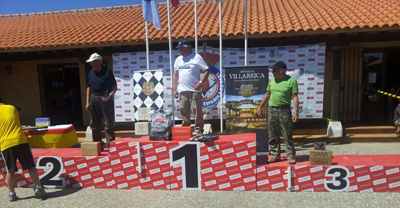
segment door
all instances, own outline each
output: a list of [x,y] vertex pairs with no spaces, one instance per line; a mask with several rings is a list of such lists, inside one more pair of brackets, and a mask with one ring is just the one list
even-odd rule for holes
[[[399,82],[400,74],[400,48],[392,48],[394,49],[389,49],[387,50],[386,73],[386,92],[388,92],[397,96],[400,96],[400,80]],[[394,118],[394,114],[393,114],[396,107],[400,100],[389,96],[386,96],[385,103],[385,119],[389,121],[391,125],[392,123]]]
[[374,122],[380,122],[384,120],[385,104],[385,97],[376,90],[381,90],[385,91],[385,79],[384,52],[365,52],[363,59],[363,67],[362,82],[363,86],[361,108],[361,121]]
[[72,124],[76,127],[84,126],[83,125],[80,86],[79,69],[78,64],[55,64],[51,65],[40,65],[38,70],[39,74],[41,93],[42,111],[44,117],[50,117],[51,121],[51,125]]

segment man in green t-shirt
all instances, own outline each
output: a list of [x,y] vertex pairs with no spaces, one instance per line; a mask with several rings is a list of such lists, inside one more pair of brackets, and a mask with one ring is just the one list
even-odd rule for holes
[[[290,165],[296,163],[295,156],[295,150],[292,135],[293,124],[298,121],[299,106],[298,95],[298,87],[297,80],[286,74],[287,66],[284,62],[278,60],[271,68],[273,71],[274,78],[271,79],[267,88],[267,92],[262,100],[256,114],[261,115],[261,108],[267,100],[269,100],[268,119],[269,141],[270,154],[273,156],[267,161],[270,163],[281,161],[280,152],[280,133],[283,135],[286,148],[286,154]],[[291,111],[291,99],[293,99],[295,112],[293,117]]]

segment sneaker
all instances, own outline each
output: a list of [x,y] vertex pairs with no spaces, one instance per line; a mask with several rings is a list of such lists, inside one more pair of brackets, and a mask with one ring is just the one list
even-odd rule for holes
[[194,132],[196,136],[202,136],[202,132],[199,127],[196,127]]
[[15,201],[19,199],[19,197],[17,197],[16,193],[11,194],[13,193],[9,193],[9,201],[11,202]]
[[39,186],[41,187],[36,187],[34,188],[34,192],[36,197],[44,197],[47,193],[45,191],[43,186]]
[[291,164],[296,164],[296,162],[295,158],[291,157],[292,158],[288,158],[288,163]]
[[397,137],[400,137],[400,132],[397,132],[395,133]]
[[276,156],[272,156],[268,161],[268,163],[273,163],[281,161],[281,157],[278,155]]

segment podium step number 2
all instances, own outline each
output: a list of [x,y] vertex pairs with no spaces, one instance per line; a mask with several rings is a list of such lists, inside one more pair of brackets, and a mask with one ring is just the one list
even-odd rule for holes
[[37,161],[37,168],[39,169],[43,169],[45,173],[39,176],[41,182],[44,187],[49,188],[65,188],[65,180],[66,179],[58,177],[62,174],[63,169],[63,165],[62,158],[58,157],[39,157]]

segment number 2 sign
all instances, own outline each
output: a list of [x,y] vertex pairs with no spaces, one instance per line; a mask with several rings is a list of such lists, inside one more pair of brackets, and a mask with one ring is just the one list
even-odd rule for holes
[[39,157],[37,161],[37,168],[39,169],[43,169],[45,173],[40,176],[39,177],[42,184],[44,186],[48,188],[65,188],[65,180],[66,179],[58,177],[61,175],[63,169],[63,165],[62,160],[60,157]]

